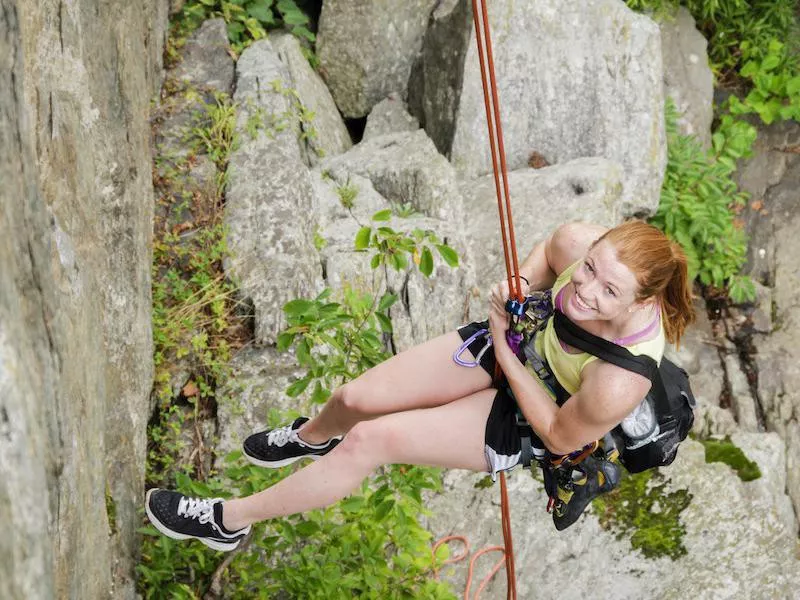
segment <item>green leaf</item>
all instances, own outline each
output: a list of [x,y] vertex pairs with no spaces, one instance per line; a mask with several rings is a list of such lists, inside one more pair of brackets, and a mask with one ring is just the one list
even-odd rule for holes
[[369,245],[372,230],[369,226],[365,226],[360,228],[355,238],[355,250],[365,250]]
[[314,303],[310,301],[301,299],[297,299],[289,302],[284,305],[283,310],[288,317],[298,317],[307,314],[314,305]]
[[310,377],[304,377],[293,382],[286,390],[286,395],[293,398],[298,396],[304,392],[310,383],[311,379]]
[[459,259],[457,253],[450,247],[444,244],[440,244],[436,246],[436,247],[440,254],[447,264],[451,267],[457,267],[459,263]]
[[395,304],[398,299],[398,295],[386,292],[382,297],[379,303],[377,310],[381,312],[385,312],[389,308]]
[[392,323],[390,319],[384,314],[377,312],[376,311],[375,316],[379,323],[382,332],[385,333],[391,334],[393,330]]
[[272,0],[256,0],[248,5],[246,9],[248,14],[253,17],[266,24],[273,24],[275,21],[271,6],[272,4]]
[[295,334],[286,332],[279,333],[277,340],[277,349],[279,352],[283,352],[287,350],[291,345],[295,338]]
[[385,209],[377,212],[372,216],[372,221],[388,221],[391,217],[392,212],[391,209]]
[[375,516],[378,521],[383,521],[388,515],[393,508],[395,504],[395,500],[392,498],[388,498],[379,504],[375,512]]
[[423,248],[422,253],[420,258],[419,269],[426,277],[430,277],[433,271],[433,257],[430,250],[427,246]]
[[295,530],[300,536],[307,537],[311,536],[322,530],[319,524],[313,521],[303,521],[296,525]]
[[327,401],[331,394],[330,390],[322,386],[318,380],[315,385],[315,388],[312,394],[311,400],[312,404],[322,404]]
[[800,94],[800,75],[797,75],[788,80],[786,84],[786,89],[787,95],[791,96],[795,96]]
[[379,254],[376,254],[372,257],[370,265],[372,269],[376,269],[383,261],[383,255]]
[[339,507],[345,512],[354,513],[360,511],[363,507],[365,503],[363,496],[352,496],[347,498],[346,498],[339,503]]

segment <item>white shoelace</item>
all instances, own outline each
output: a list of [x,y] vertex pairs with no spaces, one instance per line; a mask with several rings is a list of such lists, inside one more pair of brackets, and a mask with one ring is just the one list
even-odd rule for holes
[[218,499],[200,499],[185,497],[179,501],[177,513],[180,516],[191,519],[197,519],[202,525],[213,520],[213,505]]
[[283,447],[289,442],[301,442],[295,430],[292,429],[292,425],[287,425],[268,432],[267,437],[267,443],[279,447]]

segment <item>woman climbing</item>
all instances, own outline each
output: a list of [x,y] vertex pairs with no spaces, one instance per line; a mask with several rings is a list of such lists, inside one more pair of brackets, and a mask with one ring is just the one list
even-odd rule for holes
[[[336,390],[316,418],[301,418],[283,427],[249,436],[243,447],[249,461],[273,469],[307,457],[315,461],[267,489],[247,497],[229,500],[191,498],[173,491],[154,489],[147,492],[146,509],[151,522],[164,534],[175,539],[194,538],[217,550],[233,550],[255,522],[320,508],[344,498],[380,465],[398,463],[460,468],[496,474],[520,463],[521,440],[517,424],[518,409],[551,455],[569,455],[604,437],[640,404],[652,383],[645,377],[572,349],[556,338],[552,318],[536,337],[535,346],[570,397],[560,407],[554,400],[554,394],[506,343],[508,284],[504,281],[491,289],[488,324],[473,323],[397,355]],[[578,222],[562,226],[534,248],[519,269],[529,291],[551,289],[554,306],[584,330],[660,361],[666,341],[676,343],[694,317],[685,256],[680,247],[650,225],[633,220],[612,229]],[[605,491],[601,483],[575,489],[577,511],[561,511],[573,523],[593,495]],[[467,368],[452,355],[469,340],[463,353],[478,357],[481,368]],[[585,461],[582,473],[590,483],[597,479],[601,461]],[[495,361],[500,365],[509,386],[492,388]],[[485,325],[491,333],[491,346],[486,337],[473,335]]]

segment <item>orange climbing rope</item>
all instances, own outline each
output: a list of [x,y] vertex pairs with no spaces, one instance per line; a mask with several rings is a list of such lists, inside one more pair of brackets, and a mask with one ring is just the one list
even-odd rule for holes
[[[480,67],[496,192],[508,287],[511,298],[519,302],[523,302],[511,209],[507,170],[493,57],[488,14],[485,0],[473,0],[472,5],[478,56]],[[500,472],[502,528],[505,546],[492,546],[477,552],[470,561],[464,598],[469,600],[474,567],[477,559],[485,553],[499,551],[504,555],[481,582],[475,595],[476,600],[483,589],[505,563],[507,579],[507,600],[517,600],[514,558],[509,506],[505,473]],[[448,536],[438,541],[433,547],[434,552],[441,545],[453,540],[461,541],[465,547],[464,553],[447,560],[445,564],[457,562],[469,556],[469,543],[464,536]],[[503,376],[498,363],[494,379],[498,380]]]

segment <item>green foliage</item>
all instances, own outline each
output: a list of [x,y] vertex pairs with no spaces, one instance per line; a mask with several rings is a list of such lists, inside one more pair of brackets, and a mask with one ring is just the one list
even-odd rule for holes
[[427,278],[432,274],[434,266],[433,247],[449,267],[457,267],[459,262],[457,253],[449,246],[441,241],[433,231],[416,228],[409,232],[402,232],[386,225],[378,224],[391,220],[393,212],[390,208],[376,212],[372,217],[373,224],[362,226],[355,239],[355,249],[361,251],[374,250],[371,265],[373,269],[385,264],[399,271],[407,268],[409,257]]
[[748,130],[737,130],[735,123],[724,134],[714,135],[715,153],[706,152],[694,137],[680,135],[677,130],[677,114],[673,103],[668,100],[666,108],[668,140],[668,162],[658,210],[652,222],[683,247],[688,259],[690,278],[698,276],[704,284],[721,287],[727,284],[732,298],[738,302],[754,298],[755,292],[751,279],[738,274],[746,259],[746,237],[742,227],[735,220],[731,208],[741,207],[746,201],[745,195],[739,191],[731,176],[735,166],[734,159],[742,156],[752,142]]
[[[383,598],[455,598],[446,585],[429,579],[438,561],[432,556],[430,534],[418,524],[418,515],[427,514],[421,502],[421,489],[440,489],[436,470],[418,467],[395,466],[383,470],[360,490],[334,506],[255,525],[247,548],[237,554],[217,584],[216,597],[249,599],[280,597],[318,599]],[[142,561],[137,568],[145,598],[202,598],[210,587],[212,575],[224,558],[198,543],[176,542],[165,537],[149,525],[140,531],[146,535]],[[223,476],[200,483],[182,475],[177,478],[178,489],[184,493],[208,497],[228,497],[232,486],[242,495],[253,493],[276,483],[291,472],[291,468],[269,470],[242,463],[240,451],[226,457]]]
[[678,5],[684,5],[694,17],[699,29],[709,41],[709,57],[711,68],[720,80],[728,80],[742,69],[747,60],[763,60],[772,41],[793,39],[797,35],[796,0],[626,0],[627,5],[634,10],[652,13],[659,19],[673,15]]
[[788,47],[774,38],[768,45],[766,54],[756,53],[745,41],[741,46],[743,55],[754,57],[746,61],[739,74],[752,82],[752,88],[743,101],[734,96],[730,97],[729,108],[731,114],[738,115],[750,113],[756,113],[764,123],[769,124],[776,120],[800,119],[800,71],[796,67],[796,59],[792,56]]
[[[397,465],[382,468],[355,493],[334,506],[255,525],[252,534],[229,563],[197,542],[176,542],[158,533],[151,525],[143,527],[142,559],[137,568],[140,591],[146,599],[219,597],[240,599],[281,597],[319,599],[375,598],[380,599],[455,599],[447,585],[431,578],[448,553],[444,547],[432,555],[430,534],[418,523],[418,516],[426,514],[420,493],[425,489],[440,489],[439,470],[421,467]],[[388,309],[398,300],[394,294],[348,288],[340,292],[341,301],[333,302],[330,289],[311,300],[297,299],[284,305],[288,326],[277,341],[281,351],[293,347],[298,361],[307,373],[289,386],[286,393],[293,398],[312,388],[311,402],[324,402],[335,386],[352,379],[389,356],[384,338],[393,331]],[[152,445],[149,482],[162,482],[172,474],[180,492],[203,497],[228,497],[232,494],[249,495],[277,483],[294,469],[269,470],[243,463],[240,451],[227,456],[221,472],[207,477],[189,477],[190,466],[167,462],[184,424],[180,418],[162,418],[163,425],[151,429]],[[196,290],[182,273],[174,272],[155,283],[154,295],[163,306],[158,313],[161,361],[164,365],[171,339],[183,339],[197,329],[194,304],[208,305],[202,293],[214,279],[201,268]],[[403,242],[403,233],[383,233],[374,246],[367,240],[365,250],[412,254],[419,246]],[[411,239],[442,246],[450,263],[457,264],[457,255],[430,232],[410,233]],[[155,271],[163,270],[161,253],[178,251],[163,242],[157,248]],[[228,375],[222,370],[203,393],[212,394]],[[204,258],[182,255],[182,259],[210,266],[211,255]],[[270,423],[285,422],[290,416],[272,411]],[[161,415],[183,415],[178,407],[167,405]],[[378,223],[389,218],[390,211],[376,215]],[[184,346],[184,353],[196,351],[195,345]],[[165,452],[166,460],[154,455],[156,449]],[[224,247],[213,258],[224,255]]]
[[277,28],[285,28],[302,40],[313,43],[316,37],[308,28],[309,18],[297,5],[294,0],[229,0],[189,0],[183,8],[181,16],[183,31],[191,31],[208,18],[223,17],[227,25],[228,36],[234,50],[239,52],[251,42],[266,37],[268,31]]
[[746,457],[740,448],[734,445],[729,436],[722,439],[712,439],[702,440],[705,450],[705,457],[706,463],[719,462],[726,464],[735,470],[742,481],[751,481],[760,478],[762,474],[757,464]]
[[632,475],[625,474],[618,488],[611,492],[594,500],[592,506],[603,528],[615,531],[618,539],[629,537],[633,548],[640,550],[647,558],[669,557],[674,560],[688,553],[682,541],[686,531],[679,519],[680,513],[690,504],[692,496],[688,491],[683,489],[667,493],[666,488],[667,482],[658,470],[652,469],[644,472]]

